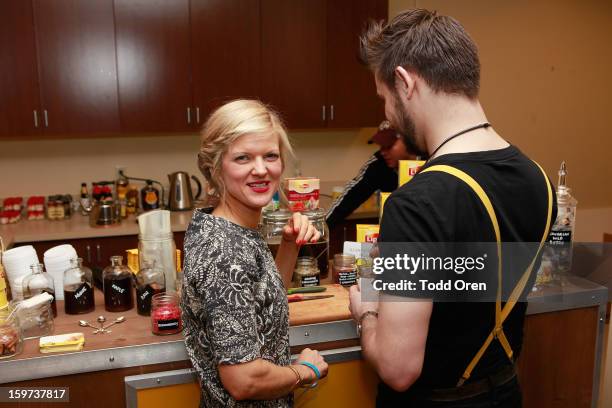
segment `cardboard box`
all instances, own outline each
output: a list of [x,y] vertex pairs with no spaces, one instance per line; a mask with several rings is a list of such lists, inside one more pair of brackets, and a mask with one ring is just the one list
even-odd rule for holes
[[399,178],[398,183],[398,187],[400,187],[409,181],[417,174],[420,169],[426,162],[422,160],[399,160],[398,176]]
[[373,243],[377,242],[379,234],[379,225],[369,224],[356,224],[356,241],[362,243],[368,242]]
[[320,181],[318,178],[310,177],[302,177],[300,178],[287,178],[284,182],[284,189],[288,202],[289,211],[302,211],[315,209],[319,207]]

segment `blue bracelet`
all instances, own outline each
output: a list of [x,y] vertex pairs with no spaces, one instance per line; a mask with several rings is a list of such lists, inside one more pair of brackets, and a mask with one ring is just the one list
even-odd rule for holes
[[317,380],[321,378],[321,375],[317,367],[313,364],[309,362],[303,361],[297,363],[308,367],[313,370],[316,376]]

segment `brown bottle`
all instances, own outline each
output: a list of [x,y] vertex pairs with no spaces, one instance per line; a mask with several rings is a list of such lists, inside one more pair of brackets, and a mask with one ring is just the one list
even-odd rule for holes
[[82,265],[82,258],[71,259],[71,268],[64,272],[64,303],[65,313],[73,315],[87,313],[93,311],[95,307],[93,281],[91,269],[87,268]]
[[129,310],[133,308],[132,273],[127,266],[122,265],[122,256],[112,256],[110,259],[112,264],[103,270],[103,286],[105,305],[105,310],[109,312],[120,312]]
[[127,214],[133,214],[137,213],[139,206],[139,194],[137,188],[134,186],[130,185],[129,189],[126,195],[127,206],[126,210]]
[[153,187],[151,179],[146,181],[147,185],[141,190],[141,204],[143,211],[147,211],[151,210],[158,209],[160,204],[159,202],[160,200],[159,191]]

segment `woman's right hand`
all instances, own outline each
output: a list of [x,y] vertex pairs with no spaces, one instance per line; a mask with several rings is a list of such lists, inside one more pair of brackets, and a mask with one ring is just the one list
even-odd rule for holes
[[328,373],[328,365],[318,351],[305,348],[300,354],[294,366],[298,366],[300,371],[301,376],[305,384],[309,384],[318,381],[315,372],[309,367],[305,365],[300,364],[300,362],[308,362],[316,366],[319,371],[320,375],[320,379],[325,378]]

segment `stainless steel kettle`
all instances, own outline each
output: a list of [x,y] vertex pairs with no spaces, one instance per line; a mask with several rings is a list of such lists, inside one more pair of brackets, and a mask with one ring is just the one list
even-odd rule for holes
[[[194,197],[192,191],[189,174],[187,172],[179,171],[168,175],[170,183],[169,204],[170,210],[175,211],[192,210],[194,202]],[[194,176],[190,177],[197,183],[197,191],[195,198],[197,200],[201,194],[202,190],[201,184],[198,178]]]

